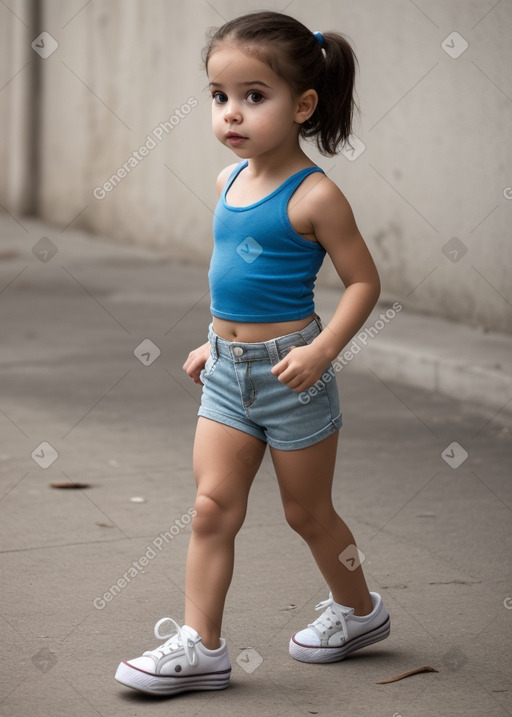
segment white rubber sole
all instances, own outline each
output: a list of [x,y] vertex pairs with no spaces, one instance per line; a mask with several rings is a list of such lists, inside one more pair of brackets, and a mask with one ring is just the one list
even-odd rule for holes
[[219,690],[227,688],[230,680],[231,668],[223,671],[179,677],[178,676],[156,675],[146,672],[135,667],[126,662],[120,662],[115,675],[117,681],[126,686],[148,694],[164,696],[169,696],[189,691],[214,690]]
[[322,648],[312,647],[296,642],[293,636],[290,641],[289,650],[291,657],[301,662],[314,663],[329,663],[343,660],[349,654],[354,651],[365,647],[385,639],[390,635],[390,618],[388,616],[386,621],[380,626],[369,632],[354,638],[345,643],[339,647],[324,647]]

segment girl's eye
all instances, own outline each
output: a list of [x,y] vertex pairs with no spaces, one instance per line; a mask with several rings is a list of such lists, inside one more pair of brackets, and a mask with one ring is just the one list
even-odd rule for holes
[[247,98],[250,102],[255,104],[260,102],[264,99],[263,95],[259,92],[255,91],[252,91],[248,93]]
[[213,101],[214,100],[217,104],[221,104],[226,102],[227,101],[227,97],[223,92],[217,91],[212,94]]

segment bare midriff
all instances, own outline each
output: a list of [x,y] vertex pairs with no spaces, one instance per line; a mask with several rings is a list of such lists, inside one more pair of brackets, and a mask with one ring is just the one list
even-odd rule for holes
[[292,321],[265,323],[242,323],[213,317],[213,331],[220,337],[229,341],[237,341],[243,343],[257,343],[267,341],[284,335],[302,330],[314,319],[314,314],[303,319]]

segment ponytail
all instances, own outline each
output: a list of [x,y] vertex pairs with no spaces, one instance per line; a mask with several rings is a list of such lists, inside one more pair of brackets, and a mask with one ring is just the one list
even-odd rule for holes
[[339,151],[339,147],[349,141],[352,130],[352,125],[354,112],[357,108],[354,97],[354,91],[357,60],[349,42],[341,35],[333,32],[323,33],[323,39],[321,47],[324,58],[324,72],[319,84],[316,88],[318,95],[318,104],[313,115],[302,127],[301,135],[306,138],[315,138],[319,150],[323,155],[333,156]]

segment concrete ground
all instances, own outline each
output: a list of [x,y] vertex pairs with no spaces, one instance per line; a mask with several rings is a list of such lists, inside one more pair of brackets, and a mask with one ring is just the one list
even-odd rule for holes
[[[191,693],[168,700],[152,699],[123,688],[112,679],[118,663],[156,646],[152,625],[164,615],[183,621],[184,565],[194,493],[191,450],[200,391],[180,369],[188,351],[205,340],[209,301],[206,270],[137,248],[114,245],[68,229],[64,234],[30,218],[17,222],[4,214],[0,219],[0,323],[2,331],[0,413],[0,537],[2,568],[1,636],[5,663],[0,678],[0,715],[40,717],[162,715],[297,715],[403,717],[441,715],[499,716],[512,714],[511,646],[512,604],[511,374],[512,340],[393,309],[389,303],[378,307],[350,356],[340,357],[338,380],[344,417],[334,493],[335,503],[357,538],[370,588],[381,593],[392,617],[391,638],[332,665],[307,665],[293,661],[287,654],[289,635],[315,619],[315,604],[327,597],[326,587],[301,540],[285,525],[271,462],[266,458],[253,487],[248,518],[237,542],[237,566],[226,609],[224,630],[233,664],[232,686],[224,692]],[[376,682],[427,664],[437,670],[380,686]],[[323,290],[318,295],[318,310],[326,319],[336,303],[336,292]],[[52,484],[88,484],[80,489],[53,488]]]

